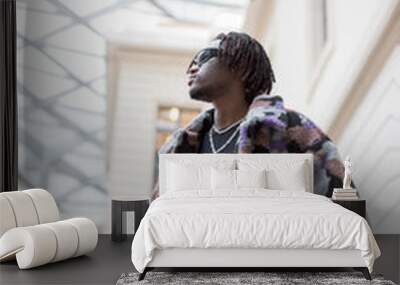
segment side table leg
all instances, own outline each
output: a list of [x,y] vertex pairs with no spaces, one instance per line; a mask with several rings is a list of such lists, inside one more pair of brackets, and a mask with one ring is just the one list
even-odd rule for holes
[[112,200],[112,236],[111,234],[112,241],[118,241],[116,242],[122,241],[127,237],[122,234],[123,225],[123,221],[122,217],[123,211],[123,201],[120,201]]
[[136,201],[135,204],[135,210],[134,208],[135,214],[135,234],[143,218],[149,206],[149,201],[147,200],[145,201]]

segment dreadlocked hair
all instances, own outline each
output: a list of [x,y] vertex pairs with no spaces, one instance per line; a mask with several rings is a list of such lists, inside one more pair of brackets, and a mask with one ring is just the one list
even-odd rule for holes
[[218,57],[222,62],[226,64],[231,71],[239,71],[245,88],[245,100],[250,104],[254,98],[254,97],[263,93],[269,94],[275,81],[275,77],[271,65],[270,61],[264,49],[260,43],[245,33],[234,32],[230,32],[227,34],[221,33],[217,35],[216,40],[220,40],[219,46]]

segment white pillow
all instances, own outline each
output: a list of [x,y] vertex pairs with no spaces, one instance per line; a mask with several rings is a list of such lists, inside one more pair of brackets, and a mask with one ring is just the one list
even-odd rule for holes
[[307,188],[307,184],[305,176],[305,170],[303,165],[297,165],[297,167],[289,168],[281,167],[283,168],[278,168],[270,169],[267,173],[268,189],[280,190],[301,191],[305,192]]
[[303,160],[283,160],[271,159],[267,160],[253,159],[238,159],[238,170],[259,170],[266,169],[267,173],[267,188],[277,190],[304,191],[307,189],[311,189],[307,178],[309,174],[308,173],[308,168],[306,162]]
[[264,168],[263,170],[235,170],[236,176],[237,189],[244,188],[267,188],[267,172]]
[[167,171],[167,191],[181,191],[197,189],[210,189],[209,169],[210,168],[205,167],[193,166],[193,165],[189,167],[181,164],[173,163],[169,163]]
[[165,180],[166,191],[202,190],[211,190],[211,168],[222,169],[235,169],[235,160],[222,160],[220,159],[208,162],[191,159],[185,158],[187,159],[180,159],[168,160],[165,166],[166,168],[166,182]]
[[212,190],[216,191],[221,190],[227,190],[231,191],[235,190],[239,190],[243,188],[267,188],[266,177],[266,170],[240,170],[218,169],[212,168],[211,173],[211,186]]
[[227,169],[220,169],[212,168],[211,171],[211,189],[215,191],[216,190],[236,190],[236,172],[235,170]]

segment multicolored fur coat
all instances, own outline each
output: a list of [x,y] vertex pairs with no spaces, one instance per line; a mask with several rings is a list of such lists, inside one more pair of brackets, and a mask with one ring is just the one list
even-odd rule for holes
[[[302,114],[285,108],[283,103],[283,99],[279,96],[260,95],[254,99],[244,120],[240,126],[240,133],[238,141],[236,142],[239,153],[312,153],[314,157],[314,191],[315,193],[331,197],[333,188],[341,188],[344,174],[344,167],[342,163],[336,147],[328,137],[309,119]],[[210,109],[198,115],[189,125],[174,132],[172,138],[161,147],[159,153],[198,153],[205,133],[212,127],[214,109]]]

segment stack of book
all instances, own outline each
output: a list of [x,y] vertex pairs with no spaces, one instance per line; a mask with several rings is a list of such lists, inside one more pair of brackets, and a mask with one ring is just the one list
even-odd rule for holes
[[334,188],[333,194],[332,197],[333,200],[357,200],[359,199],[358,194],[356,189],[350,188],[351,189]]

